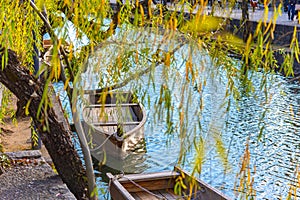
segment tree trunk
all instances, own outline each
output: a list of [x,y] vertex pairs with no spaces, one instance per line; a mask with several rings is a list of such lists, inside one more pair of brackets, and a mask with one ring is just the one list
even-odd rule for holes
[[243,31],[243,38],[244,42],[246,42],[249,36],[251,28],[250,26],[249,19],[248,5],[248,1],[247,0],[243,0],[242,3],[242,18],[241,22],[244,28]]
[[[62,179],[67,185],[71,192],[75,195],[77,199],[84,199],[87,195],[87,182],[85,176],[86,176],[84,168],[72,141],[70,127],[63,113],[60,103],[56,97],[52,87],[49,87],[47,92],[48,96],[46,100],[50,106],[46,107],[43,106],[39,112],[39,107],[41,103],[43,91],[48,88],[44,88],[45,84],[45,81],[36,79],[30,74],[28,70],[21,66],[16,55],[13,51],[8,50],[8,56],[7,65],[0,72],[0,82],[4,84],[10,91],[16,95],[18,99],[21,99],[27,102],[30,101],[29,107],[28,107],[30,115],[34,121],[43,143],[48,151],[58,172]],[[3,55],[1,52],[0,56],[0,60],[2,60]],[[40,112],[39,118],[36,114]]]
[[26,116],[25,111],[24,107],[25,108],[27,102],[26,102],[22,99],[18,99],[17,102],[17,109],[15,115],[16,118],[25,118]]

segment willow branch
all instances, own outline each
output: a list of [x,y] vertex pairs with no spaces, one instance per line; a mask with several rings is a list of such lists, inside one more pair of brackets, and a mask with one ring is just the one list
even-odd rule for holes
[[[31,6],[38,15],[41,18],[50,34],[54,39],[58,44],[58,38],[54,32],[48,20],[39,10],[34,3],[30,0],[30,4]],[[74,80],[74,77],[72,69],[67,56],[61,45],[59,48],[59,54],[61,54],[63,56],[64,60],[69,71],[71,80]],[[61,61],[60,60],[60,64],[62,71],[61,69],[62,77],[62,78],[65,84],[67,82],[64,70],[64,67]]]
[[[85,90],[84,93],[87,94],[92,94],[104,92],[117,89],[125,86],[136,77],[140,77],[149,72],[153,68],[152,66],[149,67],[143,70],[137,72],[131,75],[122,82],[120,83],[115,84],[111,86],[98,89],[94,90]],[[148,61],[153,63],[155,62],[156,64],[154,67],[154,68],[158,67],[159,65],[164,63],[165,60],[163,59],[156,59],[154,62],[154,60],[147,58],[146,58]],[[183,46],[187,43],[186,42],[182,42],[175,48],[170,52],[169,52],[172,57],[178,49],[179,50],[182,46]],[[157,49],[156,53],[153,55],[157,55],[160,50],[161,49]]]

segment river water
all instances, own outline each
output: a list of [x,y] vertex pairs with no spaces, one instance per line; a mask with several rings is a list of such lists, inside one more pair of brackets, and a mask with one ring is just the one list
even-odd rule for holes
[[[252,93],[247,96],[241,97],[237,103],[234,102],[230,103],[230,110],[225,113],[225,107],[222,107],[224,102],[224,85],[217,81],[208,81],[202,95],[205,99],[205,104],[201,115],[203,119],[199,121],[197,114],[193,112],[199,105],[199,99],[196,94],[191,96],[192,100],[189,105],[189,109],[190,115],[189,120],[191,124],[196,124],[201,121],[201,131],[198,126],[192,126],[189,130],[197,127],[196,134],[201,135],[205,138],[205,158],[202,165],[202,170],[199,177],[208,183],[222,191],[230,197],[245,199],[245,196],[240,196],[233,191],[236,189],[235,183],[241,167],[241,159],[245,152],[247,141],[249,142],[250,160],[249,166],[252,178],[254,179],[253,187],[256,192],[256,199],[274,199],[287,198],[289,190],[291,186],[297,186],[299,179],[298,169],[300,152],[299,149],[300,134],[299,107],[300,98],[299,85],[287,82],[288,80],[279,75],[268,75],[268,80],[269,88],[267,101],[264,92],[259,91],[261,76],[259,72],[254,79],[254,87],[257,91]],[[147,167],[146,171],[158,171],[167,169],[171,169],[176,162],[179,154],[180,140],[173,136],[170,143],[168,143],[170,136],[163,134],[165,126],[156,124],[154,129],[147,127],[145,136],[147,147],[147,158],[144,163]],[[219,134],[226,150],[228,165],[224,164],[216,146],[211,141],[212,139],[211,132],[218,130]],[[195,149],[193,147],[191,151],[187,153],[184,168],[190,171],[193,165]],[[297,190],[298,194],[296,199],[300,197],[298,188]]]
[[[289,83],[288,80],[279,75],[270,75],[272,80],[269,82],[276,86],[270,88],[269,92],[270,96],[269,102],[265,103],[264,94],[258,93],[243,98],[239,100],[238,104],[232,103],[230,111],[221,120],[227,119],[221,123],[222,128],[221,135],[226,151],[229,164],[225,168],[215,147],[207,146],[206,157],[202,167],[200,178],[223,192],[234,199],[238,197],[234,191],[241,164],[241,158],[244,154],[246,146],[247,140],[249,141],[250,159],[250,167],[254,184],[253,186],[256,191],[256,199],[278,199],[287,197],[291,185],[296,186],[298,173],[297,168],[299,164],[300,124],[299,102],[300,100],[299,84]],[[138,161],[137,172],[154,172],[166,170],[172,170],[177,163],[180,150],[180,139],[176,136],[165,135],[166,127],[163,123],[158,123],[152,124],[154,119],[148,117],[145,129],[145,139],[147,152]],[[220,122],[217,116],[218,113],[212,113],[210,109],[216,108],[216,102],[221,101],[222,94],[218,95],[218,91],[208,89],[203,95],[207,96],[207,102],[203,112],[215,119],[217,124]],[[102,173],[110,171],[104,168],[102,172],[96,170],[98,188],[105,194],[100,195],[100,199],[104,199],[109,198],[109,194],[106,193],[107,183]],[[192,149],[191,152],[187,153],[184,168],[191,172],[194,158],[194,153]],[[156,98],[158,94],[153,94],[151,102],[155,102]],[[211,121],[207,119],[203,125],[208,127]],[[264,127],[261,138],[258,136],[262,127]],[[149,107],[146,107],[149,113]],[[259,87],[258,83],[255,87]],[[300,198],[298,194],[296,198]],[[79,152],[80,148],[78,144]]]
[[[154,75],[154,87],[149,87],[149,82],[153,77],[146,75],[139,80],[139,95],[145,97],[141,99],[147,111],[147,121],[145,127],[145,143],[147,152],[138,157],[136,167],[136,173],[147,172],[154,172],[166,170],[172,170],[177,163],[181,150],[182,138],[178,137],[184,132],[187,133],[185,142],[183,146],[191,146],[185,155],[182,167],[188,171],[192,171],[197,155],[195,149],[202,145],[204,152],[204,157],[201,161],[201,174],[197,176],[206,182],[234,199],[240,198],[245,199],[242,193],[234,192],[237,187],[235,183],[239,182],[242,159],[248,144],[250,156],[248,168],[256,195],[255,199],[286,199],[291,186],[296,186],[299,180],[298,167],[299,163],[300,125],[300,114],[299,110],[300,96],[300,86],[279,75],[268,73],[266,82],[268,86],[267,93],[269,97],[265,98],[265,91],[261,91],[262,74],[258,72],[253,74],[253,91],[246,95],[241,95],[237,102],[230,96],[225,98],[227,78],[223,73],[213,76],[206,76],[205,80],[206,84],[202,88],[201,94],[195,91],[194,85],[187,84],[186,90],[182,91],[182,86],[186,84],[183,73],[180,67],[187,59],[180,58],[175,67],[174,76],[169,75],[167,81],[162,78],[164,71],[163,65],[157,68]],[[158,109],[156,104],[159,98],[161,84],[167,84],[171,89],[174,110],[172,116],[174,127],[174,134],[166,134],[167,128],[165,121],[157,116]],[[98,169],[95,161],[98,188],[101,194],[100,199],[110,198],[107,192],[107,181],[104,174],[111,169],[105,168]],[[177,109],[182,102],[186,114],[185,131],[181,131],[178,127],[180,109]],[[178,57],[187,50],[183,47],[178,53]],[[299,189],[296,189],[298,195],[294,199],[300,198]],[[137,85],[129,84],[128,88],[133,88]],[[206,55],[200,59],[208,59]],[[66,98],[61,98],[67,103]],[[201,112],[198,110],[201,105]],[[58,91],[60,87],[58,83]]]

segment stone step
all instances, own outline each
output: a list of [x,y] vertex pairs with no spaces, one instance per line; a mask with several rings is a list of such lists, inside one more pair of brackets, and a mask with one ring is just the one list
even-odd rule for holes
[[10,158],[14,160],[15,159],[34,159],[41,158],[42,156],[41,152],[38,150],[25,150],[27,151],[11,152],[7,152],[3,153],[5,154]]

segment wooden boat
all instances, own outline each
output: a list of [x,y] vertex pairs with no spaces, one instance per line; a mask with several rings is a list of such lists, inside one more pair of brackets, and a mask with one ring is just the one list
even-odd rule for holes
[[[44,39],[43,41],[44,55],[42,56],[43,60],[43,62],[49,66],[51,66],[51,62],[53,54],[53,45],[51,39]],[[66,53],[68,54],[70,53],[70,49],[69,46],[70,46],[67,42],[63,41],[64,45],[62,45],[63,48]],[[63,59],[63,56],[60,56],[60,59]]]
[[43,47],[46,51],[47,50],[52,46],[52,42],[51,39],[44,39],[43,42]]
[[114,176],[110,173],[106,173],[109,179],[109,189],[112,200],[154,200],[163,199],[172,200],[182,199],[221,200],[229,200],[230,198],[226,196],[222,193],[204,182],[196,178],[191,177],[188,173],[181,169],[177,167],[175,167],[174,171],[170,171],[154,173],[141,174],[119,175]]
[[123,92],[97,93],[89,91],[90,92],[85,91],[88,95],[88,104],[83,109],[83,128],[87,138],[91,145],[90,150],[93,157],[99,161],[110,167],[121,171],[132,172],[135,170],[133,166],[137,164],[137,162],[142,162],[144,158],[141,158],[145,152],[144,129],[144,125],[146,121],[146,113],[144,107],[138,102],[136,97],[130,92]]

